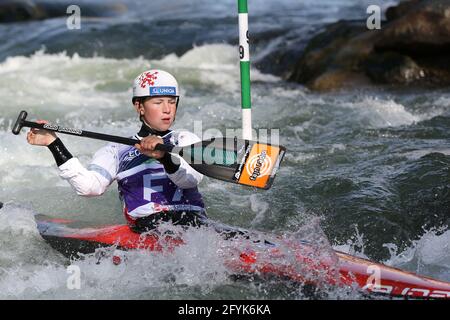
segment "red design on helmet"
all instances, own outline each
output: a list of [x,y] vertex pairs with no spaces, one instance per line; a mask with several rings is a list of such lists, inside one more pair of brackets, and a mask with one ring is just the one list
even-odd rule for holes
[[144,89],[147,85],[152,86],[154,85],[154,81],[158,78],[157,77],[158,72],[157,71],[153,73],[149,72],[145,72],[141,75],[139,79],[140,85]]

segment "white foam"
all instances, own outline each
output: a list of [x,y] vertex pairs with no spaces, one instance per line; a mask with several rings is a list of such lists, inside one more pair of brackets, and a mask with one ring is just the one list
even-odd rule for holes
[[259,196],[256,194],[252,194],[249,199],[250,203],[250,207],[253,212],[257,214],[256,215],[252,221],[251,223],[253,227],[254,226],[262,222],[265,216],[265,214],[269,208],[269,203],[263,200],[261,196]]
[[317,158],[317,154],[305,153],[288,153],[285,155],[285,159],[288,161],[293,162],[299,164],[303,164],[308,162]]
[[39,235],[33,213],[31,208],[6,202],[1,210],[0,219],[0,232],[8,232],[12,234],[19,235],[23,235],[27,234],[32,235]]
[[329,153],[332,154],[338,151],[342,151],[346,150],[346,146],[345,145],[341,143],[336,143],[338,144],[332,144],[331,149],[330,147]]
[[392,100],[384,100],[377,97],[364,97],[363,99],[355,102],[346,102],[339,104],[344,107],[355,111],[355,120],[356,120],[366,127],[380,128],[385,127],[396,127],[404,125],[410,125],[425,120],[430,119],[442,113],[442,110],[434,110],[420,114],[414,114],[406,109],[403,105]]
[[339,244],[333,245],[333,249],[349,254],[355,256],[366,259],[370,259],[369,258],[365,253],[365,245],[364,234],[360,233],[357,226],[355,226],[355,234],[351,238],[347,240],[345,244]]
[[348,107],[358,112],[357,117],[365,124],[375,128],[386,127],[393,127],[411,124],[423,119],[420,116],[412,114],[406,110],[404,106],[392,100],[383,100],[376,98],[367,97],[362,100],[352,103],[344,103],[343,105]]
[[[130,71],[143,62],[139,59],[131,60],[119,60],[96,57],[92,58],[82,58],[75,54],[69,57],[66,53],[48,54],[41,50],[28,57],[18,56],[10,57],[0,65],[0,93],[2,100],[0,107],[3,116],[16,117],[19,111],[24,109],[29,111],[31,118],[51,115],[65,117],[70,112],[76,112],[77,116],[81,114],[90,119],[100,115],[102,110],[120,108],[127,99],[131,81]],[[33,115],[33,111],[41,109],[42,114]],[[121,90],[113,90],[116,88],[124,88]]]
[[439,107],[446,108],[450,107],[450,97],[442,96],[441,95],[434,103],[435,105]]
[[[395,267],[422,275],[445,281],[450,281],[450,231],[443,227],[441,231],[435,230],[426,231],[418,240],[413,241],[411,245],[402,251],[399,251],[398,246],[392,243],[387,243],[382,246],[389,251],[390,257],[386,260],[380,262],[386,265]],[[369,259],[364,252],[365,244],[364,237],[356,230],[355,236],[348,240],[346,244],[336,245],[333,246],[334,249],[362,258]]]
[[[71,56],[64,52],[53,54],[40,50],[28,57],[20,56],[10,57],[0,64],[0,94],[2,98],[0,109],[2,116],[0,122],[11,125],[20,110],[28,110],[30,119],[43,118],[70,125],[75,122],[88,123],[100,119],[125,121],[129,119],[136,119],[136,114],[130,103],[132,79],[143,70],[151,68],[163,68],[175,74],[181,84],[181,90],[184,101],[182,113],[191,106],[207,106],[210,110],[212,103],[222,104],[227,102],[224,110],[216,110],[216,114],[224,115],[234,106],[239,114],[240,98],[239,62],[235,47],[227,44],[207,44],[193,48],[180,57],[170,54],[161,59],[149,60],[141,57],[133,59],[119,59],[96,57],[85,58],[75,54]],[[252,81],[273,82],[279,81],[277,77],[260,73],[257,69],[252,68],[251,73]],[[199,102],[195,94],[186,95],[187,90],[195,90],[191,87],[207,90]],[[227,92],[226,101],[223,94],[215,91]],[[225,100],[216,102],[219,99]]]
[[410,160],[416,160],[421,158],[426,155],[433,153],[440,153],[446,155],[450,155],[450,148],[430,148],[428,149],[423,149],[402,153],[400,155],[405,157],[409,159]]
[[[174,288],[179,287],[187,290],[192,287],[200,287],[201,291],[206,294],[216,286],[229,283],[228,272],[222,258],[233,252],[224,251],[223,240],[216,232],[210,229],[188,231],[183,236],[186,245],[175,248],[173,252],[165,254],[158,252],[137,251],[121,252],[113,248],[99,249],[96,254],[88,255],[82,260],[73,261],[72,265],[78,267],[81,272],[80,276],[80,289],[70,290],[67,285],[70,274],[67,271],[68,263],[42,261],[31,263],[14,264],[3,268],[0,272],[0,298],[33,299],[37,298],[56,299],[92,299],[103,298],[112,299],[116,298],[125,299],[139,298],[146,291],[146,298],[163,299],[174,299]],[[122,263],[116,266],[112,262],[112,254],[119,255],[122,259]],[[28,252],[15,252],[16,258],[27,253]],[[171,226],[166,226],[176,232],[181,230]],[[2,238],[4,228],[0,233]],[[29,254],[36,254],[36,250]]]
[[391,258],[386,261],[386,264],[400,267],[406,265],[410,267],[413,263],[417,272],[421,272],[421,269],[427,269],[427,267],[439,266],[446,269],[450,277],[450,229],[438,235],[438,231],[432,230],[433,231],[428,231],[418,240],[414,241],[412,245],[402,252],[398,252],[397,247],[387,243],[386,247],[390,248]]
[[60,255],[53,252],[40,236],[34,218],[34,214],[30,206],[16,204],[8,201],[0,211],[0,289],[0,297],[6,297],[13,296],[21,292],[17,286],[19,275],[22,271],[28,275],[34,273],[34,267],[37,265],[46,265],[49,260],[57,263],[61,263]]
[[440,235],[433,234],[428,233],[423,236],[420,240],[420,245],[419,252],[422,262],[426,264],[432,264],[441,266],[450,269],[450,230],[448,230]]
[[[192,83],[197,81],[205,85],[214,85],[228,91],[236,91],[240,89],[239,66],[237,51],[235,47],[227,44],[208,44],[200,46],[195,46],[180,57],[173,54],[168,55],[158,62],[163,65],[185,69],[180,78]],[[269,74],[263,74],[256,69],[252,68],[250,73],[251,77],[251,81],[274,82],[280,81],[279,78]]]

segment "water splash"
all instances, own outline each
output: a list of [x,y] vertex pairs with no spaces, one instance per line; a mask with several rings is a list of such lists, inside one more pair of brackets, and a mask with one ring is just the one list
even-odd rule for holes
[[413,241],[411,245],[400,253],[396,245],[391,243],[385,244],[389,251],[391,257],[385,261],[385,264],[412,271],[417,273],[434,277],[446,281],[450,281],[450,232],[447,226],[439,228],[434,228],[430,230],[426,230],[422,236],[417,240]]

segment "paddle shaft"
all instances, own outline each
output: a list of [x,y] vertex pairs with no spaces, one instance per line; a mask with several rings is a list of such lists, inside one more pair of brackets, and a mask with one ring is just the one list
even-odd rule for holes
[[[65,134],[72,135],[100,140],[128,145],[132,145],[139,144],[140,140],[117,136],[94,132],[71,128],[63,127],[57,125],[49,124],[41,124],[25,120],[27,115],[26,111],[22,111],[19,116],[13,128],[13,133],[17,135],[22,127],[27,127],[41,129],[60,133]],[[174,145],[157,144],[155,148],[156,150],[170,152],[174,149]]]

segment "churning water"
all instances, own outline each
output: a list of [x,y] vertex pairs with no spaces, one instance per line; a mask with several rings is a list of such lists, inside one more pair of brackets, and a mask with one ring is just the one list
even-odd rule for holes
[[[172,72],[180,82],[182,96],[174,128],[191,130],[201,121],[202,130],[216,129],[225,134],[225,128],[239,128],[241,124],[236,5],[234,1],[197,1],[180,1],[134,1],[126,2],[130,11],[117,18],[86,20],[79,31],[67,31],[64,18],[18,24],[0,25],[0,36],[5,40],[0,47],[0,200],[7,204],[0,212],[0,299],[47,298],[227,299],[300,299],[307,298],[297,286],[279,281],[232,281],[218,256],[219,238],[205,230],[189,233],[187,246],[171,255],[127,252],[127,263],[115,266],[108,259],[99,262],[94,256],[75,262],[82,269],[82,290],[68,290],[66,285],[68,261],[46,244],[39,235],[33,215],[38,213],[102,224],[124,222],[115,184],[100,198],[78,198],[68,184],[59,178],[53,158],[46,148],[27,145],[24,132],[19,136],[11,135],[11,125],[21,110],[27,110],[31,119],[44,119],[67,126],[130,137],[140,127],[131,104],[131,82],[136,75],[147,68],[161,68]],[[210,217],[223,223],[274,234],[302,232],[305,238],[321,232],[334,248],[442,280],[450,281],[450,101],[449,90],[432,91],[362,90],[318,94],[263,71],[255,65],[251,71],[254,127],[279,129],[280,141],[288,150],[272,188],[267,191],[251,189],[207,178],[200,185]],[[260,0],[250,3],[250,31],[256,36],[252,57],[259,62],[290,41],[300,48],[325,23],[340,18],[364,18],[367,1],[277,1],[272,3]],[[85,164],[104,143],[89,139],[61,136],[69,150]],[[327,297],[332,299],[359,298],[359,294],[330,288]]]

